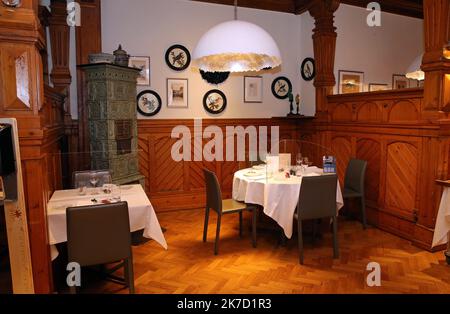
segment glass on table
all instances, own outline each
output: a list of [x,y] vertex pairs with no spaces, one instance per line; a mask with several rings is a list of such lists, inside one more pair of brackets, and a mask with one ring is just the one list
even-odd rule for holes
[[76,189],[78,190],[78,194],[81,196],[82,196],[86,195],[87,191],[87,186],[86,182],[82,181],[81,181],[77,183]]
[[91,195],[95,195],[99,194],[98,190],[97,189],[97,185],[99,181],[99,177],[98,177],[97,173],[94,172],[90,174],[90,182],[92,187],[92,191]]

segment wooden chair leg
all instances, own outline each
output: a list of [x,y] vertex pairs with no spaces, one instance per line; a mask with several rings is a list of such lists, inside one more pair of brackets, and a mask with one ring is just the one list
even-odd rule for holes
[[299,262],[302,266],[304,262],[303,249],[303,242],[302,225],[302,220],[298,219],[298,238],[299,256]]
[[253,210],[252,223],[252,243],[254,248],[258,247],[257,246],[257,236],[256,234],[257,230],[256,225],[257,227],[257,214],[258,212],[256,206]]
[[217,255],[218,255],[219,243],[220,236],[221,220],[222,217],[219,213],[218,217],[217,224],[216,234],[214,250],[214,254]]
[[207,240],[208,225],[209,221],[209,213],[210,209],[208,208],[206,208],[205,211],[205,216],[204,227],[203,238],[203,242],[206,242]]
[[124,261],[124,269],[125,281],[129,289],[129,293],[134,295],[135,291],[134,282],[134,277],[133,264],[132,257],[129,258]]
[[339,252],[338,241],[337,224],[337,216],[335,216],[332,218],[333,222],[333,244],[334,254],[334,258],[339,258]]
[[364,231],[367,227],[366,215],[365,202],[365,198],[363,195],[360,200],[361,200],[361,206],[362,220]]
[[243,227],[242,229],[243,221],[243,213],[241,210],[239,213],[239,237],[242,238],[243,234]]

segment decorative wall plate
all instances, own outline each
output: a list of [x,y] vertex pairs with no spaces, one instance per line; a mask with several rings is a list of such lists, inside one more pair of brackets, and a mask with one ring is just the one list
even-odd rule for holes
[[218,114],[223,112],[226,108],[227,104],[227,100],[225,95],[222,91],[215,89],[208,91],[205,95],[203,101],[203,105],[205,109],[208,113],[214,114]]
[[153,116],[160,112],[162,106],[162,102],[160,96],[155,91],[149,90],[145,90],[138,94],[137,99],[137,109],[139,113],[145,116]]
[[178,71],[182,71],[188,68],[190,64],[191,60],[191,56],[187,48],[181,45],[172,45],[167,51],[165,57],[166,62],[169,67],[173,70]]
[[305,58],[301,66],[301,74],[302,78],[306,81],[310,81],[313,80],[316,74],[315,65],[315,60],[312,58]]
[[23,0],[2,0],[2,2],[5,6],[10,7],[19,7],[21,5],[22,1]]
[[286,99],[292,91],[292,84],[288,78],[286,77],[278,77],[273,81],[272,86],[272,92],[275,97],[279,99]]

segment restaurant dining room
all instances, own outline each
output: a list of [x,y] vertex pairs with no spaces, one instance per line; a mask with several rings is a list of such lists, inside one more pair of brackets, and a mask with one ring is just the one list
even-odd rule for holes
[[[252,310],[276,308],[277,295],[319,295],[450,294],[450,0],[263,0],[0,0],[0,295],[31,294],[73,298],[96,294],[128,298],[135,294],[172,296],[173,309],[234,308],[232,301],[206,303],[215,296],[244,299],[237,307]],[[194,302],[195,295],[203,295],[205,301]]]

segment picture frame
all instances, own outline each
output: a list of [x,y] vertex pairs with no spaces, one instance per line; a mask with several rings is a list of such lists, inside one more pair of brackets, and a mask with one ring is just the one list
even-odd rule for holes
[[392,79],[392,89],[402,89],[409,88],[409,79],[405,76],[407,75],[399,74],[393,74]]
[[188,79],[174,78],[167,78],[167,108],[188,108]]
[[131,67],[141,69],[141,71],[137,79],[137,85],[142,86],[149,86],[151,85],[150,72],[150,57],[142,56],[131,56],[129,60],[129,67]]
[[314,79],[316,75],[315,60],[312,58],[305,58],[302,63],[301,66],[301,74],[302,78],[306,81],[310,81]]
[[420,81],[413,79],[408,79],[408,87],[411,88],[415,88],[419,87]]
[[160,112],[162,106],[162,102],[161,98],[158,93],[152,90],[145,90],[141,92],[140,92],[137,97],[137,110],[141,115],[149,117],[154,116]]
[[244,76],[244,103],[262,103],[263,101],[263,77],[261,76]]
[[345,70],[338,70],[338,94],[359,93],[364,92],[364,72],[359,71]]
[[271,88],[273,94],[276,98],[281,99],[286,99],[288,98],[290,93],[292,93],[292,84],[290,80],[286,77],[282,76],[281,77],[277,77],[273,82]]
[[165,56],[165,60],[168,67],[175,71],[182,71],[186,70],[189,66],[191,62],[191,57],[190,53],[188,49],[182,45],[176,44],[177,45],[173,45],[167,49]]
[[388,90],[389,89],[388,84],[380,83],[371,83],[368,85],[369,91],[370,92],[381,91]]
[[203,102],[203,106],[204,108],[208,113],[216,115],[221,113],[226,109],[227,105],[227,99],[224,93],[218,89],[214,89],[209,91],[204,95]]

